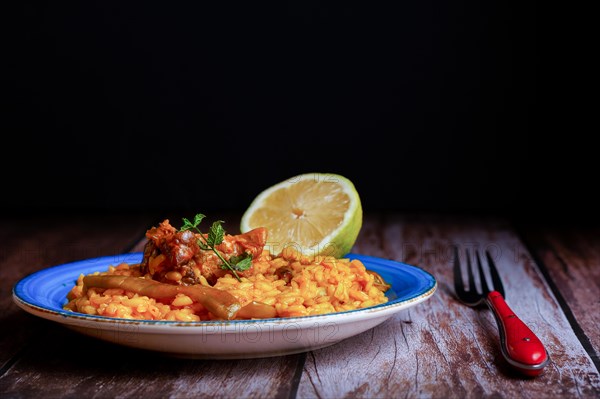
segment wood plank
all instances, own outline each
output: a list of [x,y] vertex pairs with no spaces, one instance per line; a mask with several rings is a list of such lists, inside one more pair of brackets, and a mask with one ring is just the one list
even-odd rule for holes
[[[62,397],[66,396],[89,397],[171,397],[216,398],[251,397],[288,398],[297,384],[296,375],[304,363],[304,354],[263,359],[214,361],[173,358],[148,351],[137,350],[108,343],[81,335],[49,321],[34,318],[17,309],[14,313],[19,319],[10,323],[26,320],[27,324],[14,324],[21,335],[23,329],[29,330],[24,339],[25,348],[18,357],[13,356],[0,379],[0,392],[9,397]],[[72,259],[73,253],[67,254],[53,250],[54,245],[75,240],[73,247],[86,249],[88,245],[96,245],[97,241],[108,240],[101,248],[93,248],[100,254],[106,254],[107,248],[116,243],[131,242],[131,238],[118,234],[109,238],[112,229],[92,227],[93,235],[77,241],[77,236],[81,235],[81,225],[62,225],[59,231],[51,229],[42,234],[47,243],[42,252],[52,252],[54,257],[45,263],[37,260],[29,266],[30,270]],[[140,251],[145,242],[144,238],[132,247],[132,251]],[[149,225],[144,225],[144,231],[136,230],[135,238],[140,238]],[[11,271],[14,280],[24,273]],[[230,229],[234,235],[237,230],[234,221]],[[240,219],[229,215],[228,221]],[[163,218],[151,220],[154,225]],[[86,253],[85,258],[94,255]],[[41,333],[45,339],[39,339]]]
[[39,330],[40,326],[39,320],[18,308],[12,300],[12,287],[22,278],[29,274],[47,267],[67,262],[98,256],[121,253],[133,245],[141,237],[153,218],[147,215],[70,215],[40,216],[36,215],[36,219],[29,217],[5,217],[0,224],[0,238],[2,242],[2,250],[0,255],[0,323],[4,328],[0,328],[0,370],[4,370],[8,363]]
[[41,322],[38,331],[43,330],[47,338],[33,344],[0,380],[0,393],[4,393],[6,397],[39,397],[162,398],[168,397],[183,398],[226,398],[249,397],[288,398],[294,374],[299,362],[303,362],[303,355],[293,355],[268,359],[214,361],[174,358],[152,352],[127,348],[86,337],[49,322]]
[[[405,310],[378,327],[336,345],[312,352],[308,356],[298,389],[298,397],[432,397],[465,398],[495,397],[502,398],[543,398],[566,397],[597,398],[600,394],[600,375],[576,336],[525,247],[508,224],[500,220],[470,220],[435,217],[417,217],[393,215],[388,217],[367,217],[354,252],[394,259],[422,267],[438,278],[438,292],[426,302]],[[464,248],[488,249],[494,252],[500,275],[503,279],[508,303],[519,317],[524,320],[546,345],[552,360],[543,376],[533,379],[522,378],[508,368],[500,353],[497,328],[490,311],[486,309],[477,310],[466,307],[456,300],[452,283],[452,247],[455,243]]]
[[[404,311],[381,326],[328,348],[302,355],[239,361],[208,361],[170,358],[156,354],[113,345],[77,334],[51,322],[34,318],[16,309],[24,320],[1,317],[2,325],[15,326],[19,331],[11,331],[13,343],[18,342],[14,335],[25,335],[19,356],[9,356],[0,379],[0,393],[10,397],[48,396],[57,397],[84,395],[94,397],[293,397],[296,392],[298,397],[445,397],[476,398],[484,396],[509,397],[598,397],[600,393],[600,378],[530,256],[510,227],[502,221],[396,217],[367,217],[354,252],[400,260],[423,267],[435,275],[439,284],[438,292],[429,301]],[[498,251],[497,263],[505,282],[508,302],[519,316],[527,322],[546,344],[553,360],[546,373],[537,379],[521,379],[506,367],[499,352],[495,322],[489,311],[470,309],[458,303],[453,296],[450,246],[455,243],[464,248],[476,246]],[[107,253],[96,248],[96,239],[105,240],[104,233],[95,230],[87,238],[81,237],[81,226],[68,228],[61,222],[66,232],[61,238],[48,233],[29,238],[30,229],[21,229],[19,225],[1,224],[0,237],[7,239],[8,247],[36,248],[38,241],[44,242],[44,248],[22,253],[2,250],[2,265],[18,263],[19,257],[36,259],[24,263],[32,271],[40,266],[42,259],[56,259],[69,253],[89,257],[88,238],[101,256]],[[11,268],[7,276],[13,279],[28,272]],[[237,232],[236,223],[228,215],[227,219],[232,235]],[[71,241],[74,251],[53,251]],[[55,260],[45,265],[74,260],[67,256],[67,260]],[[110,247],[110,238],[101,247]],[[41,331],[45,339],[26,339],[39,337]],[[142,249],[140,241],[134,250]]]
[[600,363],[600,313],[597,309],[600,304],[600,228],[585,226],[563,226],[524,225],[520,231],[533,254],[544,266],[549,278],[559,292],[560,298],[566,307],[565,313],[570,313],[574,324],[581,329],[579,334],[582,341],[588,341],[588,351],[594,360],[597,367]]

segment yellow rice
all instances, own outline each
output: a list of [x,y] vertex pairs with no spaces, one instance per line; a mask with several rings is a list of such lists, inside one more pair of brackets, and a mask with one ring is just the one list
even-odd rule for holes
[[[385,294],[374,285],[374,276],[368,273],[363,263],[359,260],[337,259],[329,256],[309,258],[290,251],[274,258],[266,251],[252,263],[255,273],[248,277],[242,277],[240,281],[229,275],[219,278],[213,287],[227,291],[237,298],[243,306],[253,301],[261,302],[272,306],[276,309],[277,317],[291,317],[323,314],[364,308],[387,302]],[[214,320],[213,315],[186,295],[180,294],[167,304],[154,299],[119,289],[106,289],[90,288],[83,294],[83,275],[80,275],[69,295],[69,301],[64,308],[76,312],[95,315],[133,319],[186,321]],[[130,265],[123,263],[116,266],[110,266],[108,271],[94,273],[102,275],[116,275],[139,276],[139,265]],[[288,284],[276,275],[276,270],[284,265],[292,269],[292,277]]]

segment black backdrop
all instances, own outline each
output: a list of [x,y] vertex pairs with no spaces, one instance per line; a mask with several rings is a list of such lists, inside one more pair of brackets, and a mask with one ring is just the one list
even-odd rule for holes
[[2,97],[4,138],[13,140],[4,144],[2,162],[4,187],[1,204],[5,212],[57,210],[135,210],[178,209],[210,212],[244,210],[260,190],[296,174],[315,171],[341,173],[355,182],[367,211],[489,212],[530,215],[553,211],[570,198],[545,185],[560,168],[547,166],[535,134],[540,120],[537,92],[536,17],[533,3],[421,1],[351,3],[302,1],[273,4],[210,5],[85,2],[74,4],[44,4],[23,2],[3,15],[12,26],[6,39]]

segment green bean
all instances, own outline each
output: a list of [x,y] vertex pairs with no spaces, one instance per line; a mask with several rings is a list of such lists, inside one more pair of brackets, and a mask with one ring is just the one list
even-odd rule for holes
[[125,276],[116,276],[88,275],[83,278],[84,292],[90,287],[105,288],[103,289],[116,288],[121,289],[159,300],[174,298],[178,294],[184,294],[188,296],[193,300],[201,304],[217,318],[230,320],[235,318],[241,307],[240,302],[232,295],[225,291],[210,287],[200,285],[186,286],[171,285],[144,278]]

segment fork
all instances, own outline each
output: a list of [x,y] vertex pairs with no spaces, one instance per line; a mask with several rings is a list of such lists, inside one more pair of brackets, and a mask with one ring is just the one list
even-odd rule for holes
[[[486,304],[493,312],[499,332],[501,352],[506,361],[517,370],[528,376],[539,376],[549,361],[549,356],[543,344],[522,320],[518,318],[504,300],[504,290],[502,282],[490,253],[486,250],[486,256],[493,288],[488,287],[479,253],[475,250],[475,257],[477,264],[477,273],[473,270],[471,259],[468,249],[465,250],[467,263],[468,290],[464,288],[459,255],[459,249],[454,247],[454,284],[456,295],[461,302],[471,307]],[[481,292],[478,292],[475,277],[475,272],[479,275]]]

